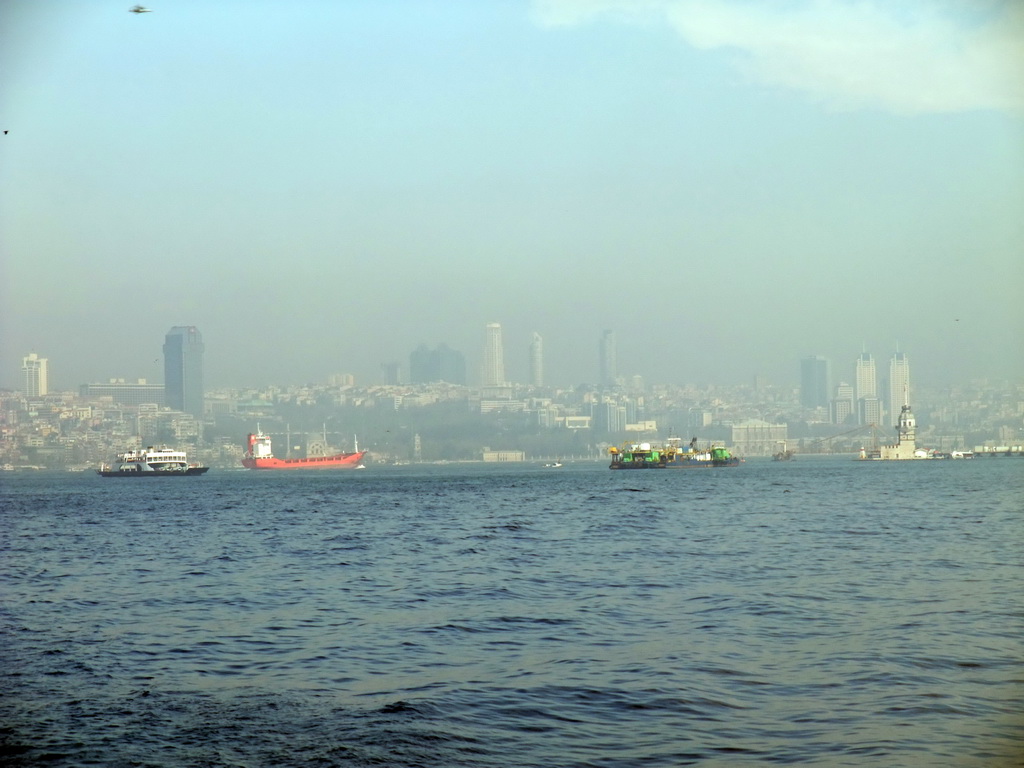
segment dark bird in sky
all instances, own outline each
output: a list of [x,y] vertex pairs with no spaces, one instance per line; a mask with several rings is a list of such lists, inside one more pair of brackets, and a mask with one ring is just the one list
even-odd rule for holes
[[137,5],[130,9],[130,12],[138,14],[143,13],[152,12],[151,9],[146,8],[141,5]]

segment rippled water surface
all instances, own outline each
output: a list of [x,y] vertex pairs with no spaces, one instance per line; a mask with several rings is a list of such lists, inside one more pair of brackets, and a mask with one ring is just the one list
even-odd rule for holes
[[892,463],[801,457],[790,464],[750,461],[736,469],[610,473],[603,465],[407,467],[324,474],[217,472],[198,478],[123,481],[86,474],[13,474],[0,477],[2,762],[7,765],[200,766],[651,766],[769,764],[841,766],[1011,766],[1024,755],[1024,579],[1022,575],[1024,459]]

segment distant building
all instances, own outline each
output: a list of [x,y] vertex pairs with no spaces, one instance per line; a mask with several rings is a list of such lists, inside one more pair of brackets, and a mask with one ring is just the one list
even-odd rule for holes
[[692,432],[700,430],[712,424],[714,420],[714,412],[697,409],[690,409],[687,414],[687,429]]
[[467,385],[467,379],[465,357],[461,352],[450,348],[445,344],[440,344],[437,349],[438,365],[438,370],[440,381],[460,385]]
[[381,368],[383,372],[384,379],[384,383],[389,386],[396,386],[401,384],[401,370],[399,362],[382,363]]
[[856,404],[856,418],[858,424],[877,424],[881,422],[881,404],[878,399],[877,384],[877,374],[875,362],[871,354],[866,352],[862,352],[855,363],[854,384],[854,396]]
[[502,329],[500,323],[490,323],[486,325],[482,378],[482,387],[502,387],[506,384],[502,338]]
[[464,356],[459,352],[442,343],[432,351],[422,344],[410,354],[409,371],[411,384],[422,384],[440,382],[462,385],[466,385],[466,368]]
[[539,333],[533,332],[529,350],[529,383],[535,387],[542,387],[544,384],[544,371],[543,338]]
[[429,348],[425,344],[421,344],[409,355],[409,384],[419,384],[438,381],[434,356]]
[[603,387],[614,387],[618,378],[617,359],[617,349],[615,333],[613,330],[604,330],[599,343],[599,384]]
[[807,408],[827,408],[829,404],[830,380],[830,367],[828,359],[818,356],[811,356],[801,360],[801,404]]
[[854,409],[854,387],[846,382],[841,382],[836,386],[834,396],[830,403],[830,414],[831,422],[838,425],[845,424],[853,419]]
[[896,352],[890,362],[889,383],[889,406],[888,417],[891,421],[899,419],[904,406],[908,406],[910,401],[910,374],[909,361],[905,352]]
[[26,397],[32,398],[44,396],[49,393],[48,384],[48,359],[39,357],[34,351],[22,359],[22,394]]
[[495,412],[519,412],[527,410],[525,401],[511,399],[511,388],[506,391],[501,388],[494,387],[487,390],[489,392],[495,392],[506,395],[505,397],[489,398],[482,397],[479,402],[479,412],[483,414]]
[[607,400],[595,405],[594,410],[594,425],[597,431],[617,434],[625,431],[627,422],[631,420],[627,416],[627,407],[613,400]]
[[750,419],[731,425],[731,444],[738,455],[747,456],[766,456],[771,455],[778,451],[779,443],[785,443],[788,438],[788,428],[786,424],[776,424],[756,419]]
[[877,397],[877,373],[874,359],[870,353],[862,352],[855,363],[854,393],[855,399],[872,398]]
[[525,461],[525,452],[510,450],[505,451],[484,449],[482,452],[482,460],[489,463],[502,462],[521,462]]
[[878,425],[882,424],[883,415],[882,412],[882,401],[875,396],[870,398],[862,398],[857,401],[857,420],[859,424],[866,425]]
[[165,392],[164,385],[150,384],[144,379],[139,379],[135,382],[128,382],[123,379],[112,379],[106,383],[82,384],[79,389],[79,395],[86,399],[96,399],[109,397],[113,403],[128,406],[138,406],[144,404],[155,404],[159,406],[165,405]]
[[197,418],[202,419],[204,406],[203,361],[204,346],[200,332],[195,326],[178,326],[172,328],[166,335],[163,347],[165,380],[164,384],[166,405],[172,409],[191,414]]
[[335,387],[351,387],[355,385],[355,375],[348,373],[341,373],[339,374],[333,374],[328,377],[328,384]]
[[591,425],[592,417],[580,415],[567,415],[565,416],[556,418],[556,423],[569,430],[574,430],[591,429]]

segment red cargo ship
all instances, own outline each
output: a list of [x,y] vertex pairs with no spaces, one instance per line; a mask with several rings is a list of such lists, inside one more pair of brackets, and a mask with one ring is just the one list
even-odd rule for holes
[[328,456],[289,459],[281,459],[273,456],[270,436],[259,431],[248,435],[247,451],[242,459],[242,465],[248,469],[273,470],[298,469],[354,469],[362,467],[361,461],[366,451],[358,451],[358,445],[354,452],[336,454]]

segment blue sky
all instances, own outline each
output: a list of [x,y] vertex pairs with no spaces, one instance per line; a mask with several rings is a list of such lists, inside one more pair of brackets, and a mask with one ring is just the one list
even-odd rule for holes
[[847,379],[862,345],[883,361],[900,345],[921,384],[1024,375],[1024,3],[977,0],[765,0],[551,0],[544,2],[152,2],[149,14],[128,14],[131,3],[12,0],[0,12],[0,139],[0,386],[17,387],[21,357],[32,350],[49,359],[57,387],[115,377],[161,379],[162,336],[172,325],[197,325],[205,335],[209,386],[315,381],[343,371],[372,383],[386,360],[406,361],[417,344],[447,342],[477,366],[487,322],[502,322],[509,376],[525,380],[530,332],[543,334],[551,384],[595,380],[600,331],[617,330],[621,373],[667,382],[796,381],[799,357],[821,353]]

